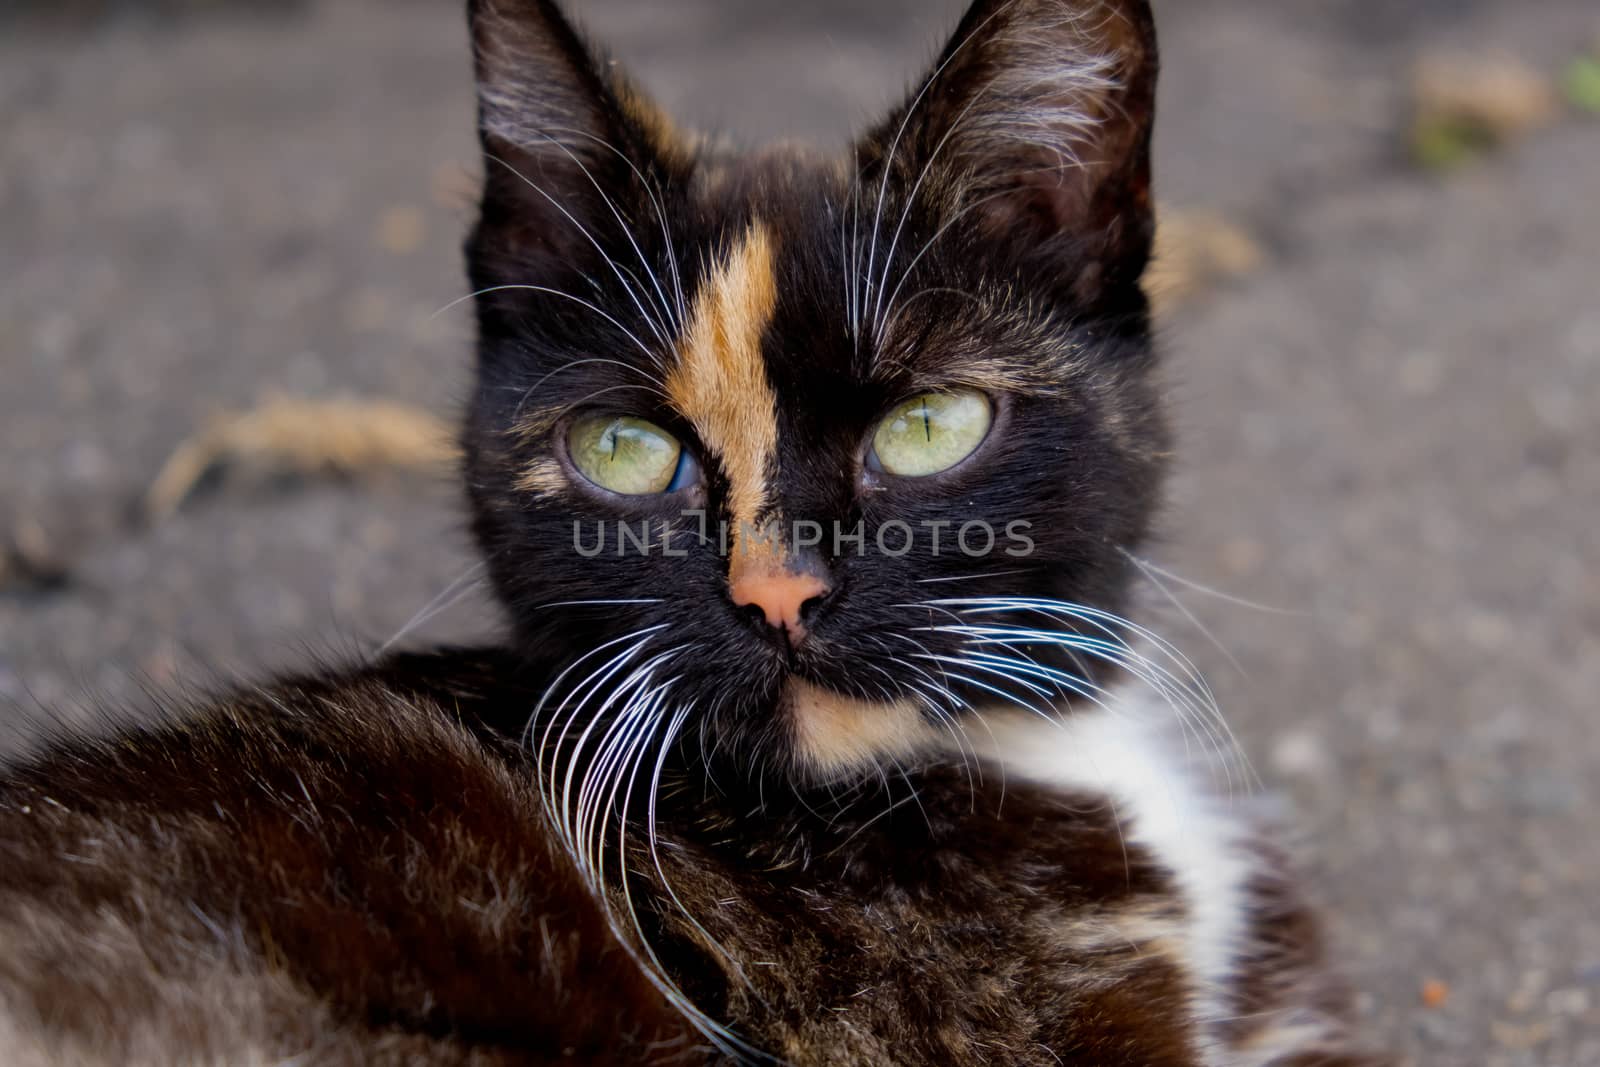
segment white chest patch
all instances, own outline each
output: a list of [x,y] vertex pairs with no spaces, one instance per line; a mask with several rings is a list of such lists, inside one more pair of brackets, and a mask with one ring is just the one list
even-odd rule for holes
[[1203,1032],[1232,1013],[1225,999],[1247,931],[1247,885],[1253,866],[1246,842],[1251,830],[1244,799],[1229,802],[1204,786],[1205,767],[1195,767],[1172,732],[1170,710],[1141,707],[1136,701],[1114,700],[1106,708],[1076,713],[1056,722],[1023,712],[984,715],[989,729],[970,729],[967,736],[980,755],[1002,765],[1008,776],[1109,797],[1129,842],[1143,849],[1172,874],[1189,908],[1183,945],[1196,996],[1195,1009]]

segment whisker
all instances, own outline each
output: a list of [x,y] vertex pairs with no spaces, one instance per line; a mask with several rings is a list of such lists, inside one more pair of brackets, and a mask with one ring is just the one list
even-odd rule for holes
[[973,109],[988,93],[990,86],[985,86],[976,93],[950,125],[926,160],[917,178],[906,197],[905,204],[884,259],[884,264],[873,309],[874,333],[878,332],[883,304],[883,298],[898,242],[924,182],[930,174],[938,157]]
[[658,720],[653,714],[662,700],[670,682],[648,688],[641,694],[630,695],[626,706],[616,715],[601,741],[596,757],[586,765],[572,816],[575,839],[580,843],[580,851],[591,862],[596,882],[604,885],[604,821],[614,808],[618,790],[623,782],[621,774],[612,774],[612,770],[624,766],[629,753],[644,740]]
[[1311,614],[1306,611],[1263,604],[1223,592],[1213,587],[1191,580],[1159,566],[1148,559],[1140,557],[1119,546],[1121,553],[1148,574],[1153,573],[1195,591],[1235,605],[1270,614],[1300,617],[1305,617]]
[[426,624],[439,614],[448,610],[465,597],[477,589],[481,582],[481,574],[487,567],[487,561],[480,561],[469,568],[454,580],[410,618],[405,624],[377,648],[373,655],[377,657],[384,655],[392,647],[415,629]]
[[651,314],[646,311],[633,286],[629,285],[628,280],[623,271],[614,261],[594,235],[554,197],[505,160],[486,152],[485,159],[502,165],[516,177],[542,196],[566,218],[591,244],[610,268],[640,315],[664,348],[671,348],[671,342],[664,331]]
[[913,275],[915,268],[944,235],[971,212],[994,200],[1010,194],[1005,189],[978,198],[964,205],[939,227],[908,264],[887,301],[884,314],[876,325],[876,341],[880,346],[898,312],[894,309],[900,291]]
[[665,383],[657,376],[646,369],[625,361],[598,357],[590,357],[571,361],[551,370],[525,389],[512,389],[521,393],[521,398],[509,421],[513,425],[519,423],[526,403],[548,380],[557,375],[588,365],[606,365],[615,366],[632,373],[638,374],[653,386],[664,391]]
[[[624,642],[634,641],[633,645],[613,657],[582,680],[574,689],[574,695],[613,665],[620,665],[639,652],[652,634],[667,628],[664,623],[629,633],[605,642],[576,659],[559,673],[546,689],[536,704],[525,731],[524,742],[529,743],[547,702],[559,690],[566,678],[582,664],[597,655]],[[560,740],[551,748],[551,735],[560,716],[553,715],[534,748],[538,790],[553,813],[561,810],[555,802],[553,788],[547,780],[544,763],[546,753],[550,754],[552,765],[549,777],[553,782],[554,762],[560,755]],[[573,720],[582,705],[568,713],[560,735],[563,739]],[[566,710],[571,699],[570,695],[563,699],[557,710]]]
[[[1246,782],[1258,781],[1208,685],[1189,659],[1161,636],[1120,616],[1083,605],[1030,597],[955,598],[924,602],[924,606],[950,609],[963,616],[1023,612],[1075,621],[1094,631],[1042,629],[995,624],[967,623],[921,628],[960,636],[974,648],[968,655],[985,655],[989,666],[1066,687],[1106,708],[1100,697],[1106,693],[1086,676],[1080,677],[1032,662],[1028,664],[983,652],[983,646],[999,646],[1018,654],[1019,646],[1040,645],[1089,656],[1119,667],[1160,695],[1178,714],[1186,729],[1192,725],[1218,758],[1231,792],[1235,767],[1242,769]],[[1139,639],[1172,664],[1172,670],[1134,648],[1125,634]]]
[[689,714],[689,708],[681,708],[676,711],[658,747],[658,753],[647,795],[648,799],[646,824],[648,849],[657,875],[670,900],[696,932],[726,960],[738,977],[747,987],[750,983],[737,959],[713,937],[689,911],[674,889],[661,861],[657,831],[657,803],[661,776],[666,756]]
[[593,391],[564,405],[555,411],[553,418],[559,418],[573,410],[588,404],[599,397],[617,392],[628,391],[643,391],[654,394],[664,400],[668,400],[668,394],[661,390],[652,386],[636,384],[618,384]]
[[1144,573],[1146,578],[1180,613],[1186,620],[1220,652],[1234,669],[1243,677],[1248,678],[1249,674],[1232,654],[1203,622],[1199,620],[1189,608],[1178,599],[1156,573],[1140,559],[1124,551],[1124,555]]
[[1026,569],[1019,568],[1001,571],[980,573],[965,575],[919,579],[916,584],[928,584],[947,583],[1005,577],[1027,573]]
[[925,80],[906,111],[883,161],[879,178],[878,196],[873,218],[871,243],[863,281],[867,287],[866,294],[870,299],[872,294],[871,287],[885,199],[898,149],[912,119],[944,71],[990,23],[1004,11],[1006,5],[1001,5],[971,30]]
[[[848,846],[851,841],[882,819],[890,815],[900,807],[916,799],[914,794],[901,799],[892,801],[886,806],[884,810],[865,821],[831,849],[827,852],[827,856],[836,856]],[[884,779],[886,785],[888,779]]]
[[544,134],[546,140],[564,152],[581,170],[599,194],[619,226],[651,282],[659,302],[658,310],[667,324],[673,321],[672,310],[656,275],[634,237],[630,226],[623,218],[614,201],[578,156],[557,138]]
[[[637,963],[645,977],[688,1022],[722,1054],[737,1062],[772,1061],[773,1057],[752,1046],[696,1006],[667,973],[642,926],[634,903],[628,865],[629,809],[653,743],[657,745],[650,790],[649,830],[651,855],[662,890],[710,945],[727,954],[691,915],[669,882],[656,841],[656,799],[665,758],[689,717],[689,708],[677,708],[664,735],[669,694],[680,675],[657,681],[659,671],[690,646],[675,646],[636,663],[646,646],[668,625],[659,623],[606,641],[565,667],[540,698],[528,728],[530,736],[551,700],[557,704],[543,728],[535,762],[539,793],[560,842],[601,907],[618,942]],[[607,889],[607,828],[614,817],[622,904],[620,909]],[[544,607],[566,604],[645,603],[645,599],[619,598],[612,600],[552,602]],[[601,663],[568,688],[566,682],[583,664],[604,656]],[[569,745],[568,738],[581,718],[586,720]]]
[[626,598],[622,599],[582,599],[547,602],[535,606],[530,610],[546,610],[559,607],[588,606],[641,605],[654,604],[662,602],[660,598]]
[[661,358],[656,351],[651,349],[635,334],[614,317],[593,303],[573,294],[547,286],[520,283],[490,286],[464,295],[449,302],[434,313],[435,317],[466,301],[501,291],[528,291],[563,298],[578,304],[600,316],[630,340],[658,367],[662,366]]
[[659,221],[678,312],[677,320],[680,327],[687,317],[686,307],[677,260],[665,211],[660,194],[665,195],[658,183],[646,177],[628,155],[606,140],[588,131],[568,127],[550,126],[549,130],[584,137],[617,156],[632,171],[650,197]]
[[[622,695],[630,695],[649,684],[653,670],[670,659],[680,649],[672,649],[658,654],[632,670],[610,693],[591,717],[576,739],[568,756],[568,767],[563,781],[560,806],[561,810],[570,810],[575,773],[583,752],[602,717],[601,713]],[[602,685],[628,664],[624,659],[604,675],[596,685]],[[580,702],[568,716],[568,724],[580,714],[588,698]],[[566,736],[565,728],[557,741],[558,751]]]
[[[625,906],[631,918],[634,932],[652,965],[645,969],[658,989],[724,1054],[735,1060],[754,1059],[775,1062],[775,1058],[741,1039],[727,1026],[711,1018],[698,1008],[668,976],[655,951],[644,934],[633,904],[625,872],[622,881]],[[689,713],[688,708],[678,708],[658,748],[648,792],[647,824],[650,854],[661,884],[688,922],[714,947],[732,962],[732,958],[686,909],[666,878],[657,847],[656,822],[656,803],[665,757]],[[633,791],[635,777],[643,761],[642,757],[632,765],[619,826],[619,850],[625,848],[623,836],[627,825],[627,807]],[[735,962],[735,972],[743,977]]]

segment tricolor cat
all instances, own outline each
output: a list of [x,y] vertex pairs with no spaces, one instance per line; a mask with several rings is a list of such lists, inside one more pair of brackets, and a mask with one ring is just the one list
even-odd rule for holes
[[681,131],[584,42],[549,0],[471,2],[484,168],[481,214],[466,246],[479,332],[478,377],[463,429],[464,480],[483,561],[512,623],[501,648],[404,654],[251,687],[89,735],[60,736],[0,777],[0,1048],[8,1065],[730,1063],[1192,1067],[1355,1067],[1389,1062],[1362,1050],[1281,855],[1243,805],[1212,795],[1213,773],[1185,753],[1227,750],[1210,691],[1172,644],[1126,618],[1170,451],[1142,276],[1154,231],[1149,154],[1157,64],[1153,21],[1144,0],[977,0],[908,99],[840,156],[782,148],[748,153]]

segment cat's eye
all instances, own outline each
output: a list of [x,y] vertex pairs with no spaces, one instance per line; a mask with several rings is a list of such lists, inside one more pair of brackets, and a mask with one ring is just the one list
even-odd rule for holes
[[993,417],[992,404],[983,393],[973,390],[957,389],[923,394],[897,406],[881,422],[875,432],[867,464],[891,474],[912,477],[928,476],[947,470],[971,455],[987,436]]
[[579,419],[571,424],[567,438],[567,450],[573,464],[584,477],[600,487],[619,494],[633,496],[666,493],[683,487],[694,479],[697,468],[689,454],[670,433],[645,419],[627,416],[594,416]]

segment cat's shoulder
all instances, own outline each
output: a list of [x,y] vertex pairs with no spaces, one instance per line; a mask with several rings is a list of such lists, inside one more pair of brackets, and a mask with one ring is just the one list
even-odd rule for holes
[[[365,669],[310,674],[165,707],[105,736],[59,736],[0,776],[0,1039],[25,1063],[263,1062],[298,1053],[320,1063],[368,1062],[375,1051],[436,1062],[517,1063],[529,1051],[568,1048],[586,1062],[623,1062],[651,1043],[687,1041],[683,1027],[615,939],[604,914],[554,838],[518,749],[485,721],[532,710],[530,693],[497,652],[457,652],[395,658]],[[622,1004],[632,1025],[615,1025]]]

